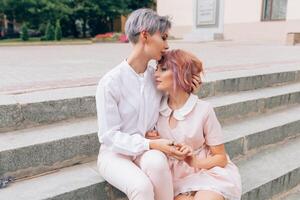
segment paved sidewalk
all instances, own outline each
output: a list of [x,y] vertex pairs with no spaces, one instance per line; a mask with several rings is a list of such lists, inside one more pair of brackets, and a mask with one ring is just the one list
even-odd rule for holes
[[[73,87],[89,85],[95,85],[103,74],[126,58],[131,48],[130,44],[100,43],[87,45],[40,46],[6,47],[0,47],[0,94],[21,93],[39,90],[43,90],[56,88]],[[190,43],[179,41],[170,41],[170,49],[181,48],[192,52],[198,56],[203,61],[207,74],[226,71],[249,70],[254,70],[258,68],[264,68],[273,67],[283,68],[287,65],[300,66],[300,46],[287,46],[278,44],[237,42],[227,41],[203,43]]]

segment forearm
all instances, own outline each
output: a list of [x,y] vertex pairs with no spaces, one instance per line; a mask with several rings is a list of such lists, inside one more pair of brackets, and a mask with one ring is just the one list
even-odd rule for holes
[[149,150],[149,140],[142,137],[141,135],[137,134],[130,135],[127,133],[125,133],[117,131],[111,131],[103,134],[104,135],[99,135],[99,138],[101,138],[101,142],[115,152],[125,155],[134,156],[140,155],[142,153],[147,150]]
[[[155,139],[153,140],[149,140],[149,149],[153,149],[161,151],[165,153],[169,152],[167,150],[169,147],[166,142],[161,142],[163,141],[159,139]],[[167,141],[166,139],[165,141]]]
[[226,166],[228,162],[227,157],[225,154],[219,154],[212,156],[205,159],[200,159],[196,157],[193,159],[196,159],[195,164],[195,168],[204,169],[210,169],[217,166],[221,167],[225,167]]

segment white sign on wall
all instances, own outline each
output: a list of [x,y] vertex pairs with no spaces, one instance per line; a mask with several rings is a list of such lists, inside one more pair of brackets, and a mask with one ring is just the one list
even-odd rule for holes
[[217,11],[218,6],[217,4],[217,0],[197,0],[197,7],[196,11],[197,13],[196,17],[197,17],[196,21],[196,25],[198,26],[217,25],[217,16],[218,18]]

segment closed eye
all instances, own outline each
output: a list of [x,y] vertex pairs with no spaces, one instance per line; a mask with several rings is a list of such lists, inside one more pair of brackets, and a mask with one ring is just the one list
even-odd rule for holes
[[166,67],[162,67],[161,70],[162,71],[167,71],[167,68]]

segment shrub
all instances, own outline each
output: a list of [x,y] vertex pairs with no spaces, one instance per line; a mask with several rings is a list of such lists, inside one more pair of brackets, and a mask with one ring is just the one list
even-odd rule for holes
[[61,31],[60,21],[58,20],[56,21],[55,34],[55,40],[56,40],[60,41],[62,37],[62,29]]
[[24,23],[21,28],[21,35],[20,35],[22,40],[24,41],[28,41],[29,39],[28,28],[26,23]]
[[53,26],[50,22],[48,22],[45,35],[46,40],[51,41],[51,40],[55,40],[55,30]]

